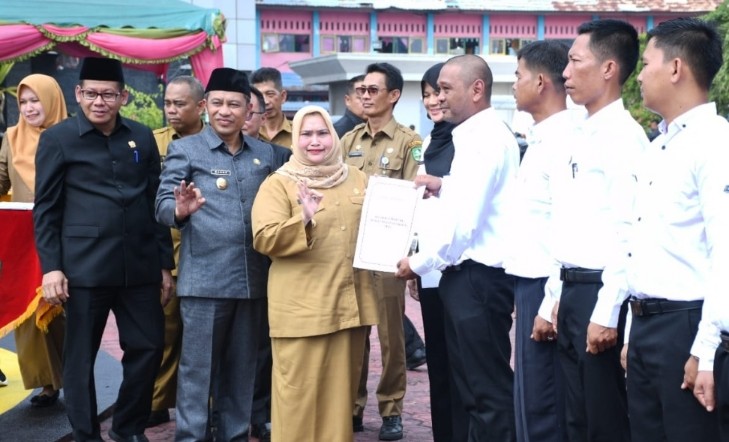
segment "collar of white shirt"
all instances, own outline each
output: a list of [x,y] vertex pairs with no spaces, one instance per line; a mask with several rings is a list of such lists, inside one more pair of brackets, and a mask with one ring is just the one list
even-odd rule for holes
[[594,114],[586,118],[581,125],[582,132],[587,135],[591,134],[602,128],[609,126],[614,122],[616,118],[626,113],[627,112],[624,106],[622,98],[620,98],[604,107]]
[[699,105],[682,114],[677,117],[668,125],[664,119],[659,125],[659,132],[663,135],[673,136],[689,125],[697,121],[700,122],[710,119],[717,115],[716,103],[711,102]]

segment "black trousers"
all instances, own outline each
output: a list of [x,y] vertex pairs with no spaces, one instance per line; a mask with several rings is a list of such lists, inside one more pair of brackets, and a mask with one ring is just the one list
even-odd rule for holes
[[509,334],[511,328],[514,299],[514,279],[502,269],[490,267],[468,260],[456,271],[444,272],[439,287],[447,321],[453,328],[446,327],[446,339],[449,357],[457,388],[469,417],[468,442],[503,442],[516,441],[513,401],[513,373],[510,365],[511,345]]
[[417,350],[425,347],[425,345],[417,330],[411,320],[405,314],[403,317],[403,325],[405,341],[405,351],[406,359],[409,357]]
[[63,368],[64,395],[67,412],[75,441],[101,440],[97,409],[94,373],[95,361],[110,310],[114,313],[118,328],[120,346],[124,353],[122,360],[123,378],[114,410],[112,428],[118,435],[127,436],[144,433],[146,423],[150,412],[154,382],[160,366],[164,344],[164,318],[160,300],[159,284],[135,287],[73,288],[69,290],[70,297],[65,305],[67,320]]
[[259,346],[257,354],[256,373],[253,396],[251,423],[253,425],[259,425],[271,422],[272,355],[269,322],[267,312],[267,299],[263,298],[264,305],[262,308],[264,313],[261,317],[261,331],[259,337]]
[[714,370],[714,376],[716,388],[716,410],[718,415],[720,430],[720,438],[721,442],[729,442],[729,352],[720,346],[717,350],[715,355]]
[[515,294],[516,317],[514,393],[517,438],[518,442],[561,442],[566,441],[564,392],[561,369],[559,363],[556,341],[535,342],[531,337],[534,321],[544,297],[544,289],[547,278],[530,278],[516,277]]
[[[628,418],[625,372],[620,364],[620,344],[596,355],[589,354],[586,350],[587,329],[602,283],[578,283],[564,282],[558,316],[558,348],[565,386],[567,433],[569,442],[626,442],[631,440]],[[623,342],[624,321],[627,310],[627,302],[621,311],[618,338],[618,342]]]
[[697,333],[699,323],[701,319],[701,309],[696,309],[648,316],[633,317],[628,350],[628,374],[627,381],[629,412],[631,417],[631,433],[634,441],[648,442],[711,441],[718,440],[718,424],[715,413],[708,413],[694,397],[692,391],[680,389],[684,374],[684,366],[690,355],[690,350]]
[[456,388],[454,376],[450,366],[446,337],[446,327],[453,329],[452,323],[447,326],[442,302],[438,288],[422,288],[418,279],[419,290],[424,332],[426,341],[426,356],[430,389],[431,413],[431,419],[434,442],[466,442],[468,438],[468,423],[469,419]]

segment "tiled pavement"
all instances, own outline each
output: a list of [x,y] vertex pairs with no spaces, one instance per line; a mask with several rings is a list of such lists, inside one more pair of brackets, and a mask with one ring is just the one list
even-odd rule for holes
[[[405,435],[403,442],[432,442],[430,415],[429,388],[427,373],[427,366],[424,365],[416,370],[407,372],[408,382],[403,413],[403,422]],[[377,402],[374,393],[380,377],[381,367],[380,350],[375,328],[372,335],[371,343],[372,347],[368,384],[369,398],[364,417],[365,432],[356,434],[355,441],[360,442],[378,441],[378,435],[381,419],[377,411]],[[102,344],[102,349],[120,359],[122,354],[119,348],[115,321],[110,317]],[[173,441],[175,428],[174,413],[172,413],[172,420],[168,423],[149,429],[145,432],[150,441]],[[407,314],[422,335],[422,320],[419,304],[408,297],[406,305]],[[107,434],[111,424],[111,419],[106,419],[102,424],[102,434],[106,442],[110,440]],[[258,442],[255,438],[251,442]]]

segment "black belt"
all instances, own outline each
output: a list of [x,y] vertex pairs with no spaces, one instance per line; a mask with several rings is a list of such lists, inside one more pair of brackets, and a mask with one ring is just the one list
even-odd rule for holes
[[720,346],[724,351],[729,353],[729,333],[725,332],[721,332],[721,342]]
[[560,270],[560,279],[565,282],[580,283],[602,283],[602,270],[598,270],[581,268],[568,268],[562,267]]
[[631,309],[633,316],[640,317],[650,316],[660,314],[674,312],[701,309],[703,305],[703,300],[687,301],[673,301],[664,299],[646,298],[642,299],[632,298],[630,302]]
[[474,266],[480,264],[475,261],[468,259],[458,264],[451,266],[449,266],[444,269],[443,269],[442,273],[447,273],[458,272],[464,269],[464,268]]

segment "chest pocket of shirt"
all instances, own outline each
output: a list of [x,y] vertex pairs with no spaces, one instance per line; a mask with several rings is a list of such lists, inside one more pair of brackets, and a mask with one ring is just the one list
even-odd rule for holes
[[377,167],[382,175],[386,175],[392,177],[401,178],[401,174],[400,171],[402,170],[404,162],[402,156],[393,156],[384,155],[378,159]]

